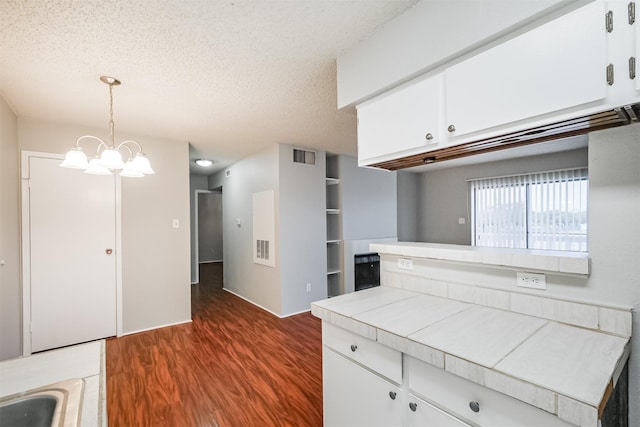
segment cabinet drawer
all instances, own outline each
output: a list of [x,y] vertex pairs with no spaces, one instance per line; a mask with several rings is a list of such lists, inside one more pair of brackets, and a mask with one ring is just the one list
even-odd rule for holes
[[408,394],[409,410],[407,418],[407,427],[437,426],[438,427],[471,427],[470,425],[433,406],[430,404],[412,394]]
[[361,364],[398,384],[402,383],[402,353],[371,340],[325,322],[322,322],[322,339],[324,345],[349,358]]
[[[413,358],[406,357],[410,391],[418,394],[453,415],[482,426],[501,427],[524,426],[537,427],[541,426],[550,427],[568,427],[572,425],[552,414],[501,393],[489,389]],[[474,412],[471,408],[471,402],[476,402],[478,411]]]

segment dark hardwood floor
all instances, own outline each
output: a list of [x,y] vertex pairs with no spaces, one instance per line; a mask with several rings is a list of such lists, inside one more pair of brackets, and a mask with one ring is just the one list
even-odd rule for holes
[[106,340],[107,402],[109,427],[164,426],[168,427],[211,426],[322,426],[322,412],[321,322],[309,313],[280,319],[229,293],[222,290],[222,264],[201,264],[200,284],[192,286],[192,323]]

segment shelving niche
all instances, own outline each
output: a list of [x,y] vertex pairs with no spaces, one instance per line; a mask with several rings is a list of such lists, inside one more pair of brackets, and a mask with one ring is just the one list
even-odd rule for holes
[[342,248],[343,244],[342,237],[342,219],[340,197],[339,156],[327,153],[326,158],[326,224],[327,234],[326,238],[327,250],[327,296],[332,297],[344,293],[343,286]]

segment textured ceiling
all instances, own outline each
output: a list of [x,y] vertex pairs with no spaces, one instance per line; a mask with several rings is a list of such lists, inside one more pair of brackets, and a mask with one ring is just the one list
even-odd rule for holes
[[413,5],[418,0],[113,0],[0,0],[0,91],[18,115],[58,122],[106,128],[108,117],[108,91],[97,77],[107,75],[119,78],[124,84],[114,89],[116,138],[118,130],[191,142],[191,157],[208,157],[217,162],[216,170],[275,143],[284,143],[356,155],[356,123],[354,111],[336,111],[335,60],[338,54],[355,46],[397,15]]

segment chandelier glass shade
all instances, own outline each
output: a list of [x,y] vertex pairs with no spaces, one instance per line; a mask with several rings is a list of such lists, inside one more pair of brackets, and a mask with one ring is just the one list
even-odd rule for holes
[[[86,174],[101,175],[110,175],[115,171],[120,170],[119,175],[126,177],[141,177],[154,173],[149,160],[143,152],[140,144],[132,140],[126,140],[116,146],[114,135],[113,108],[113,86],[119,85],[120,81],[112,77],[101,76],[100,80],[109,86],[109,96],[110,118],[109,123],[110,139],[109,144],[96,136],[86,135],[77,138],[75,145],[66,154],[64,159],[60,166],[67,168],[84,170]],[[98,144],[95,156],[89,160],[79,143],[86,140],[94,140]],[[128,154],[127,161],[123,160],[121,149],[126,149],[125,154]]]

